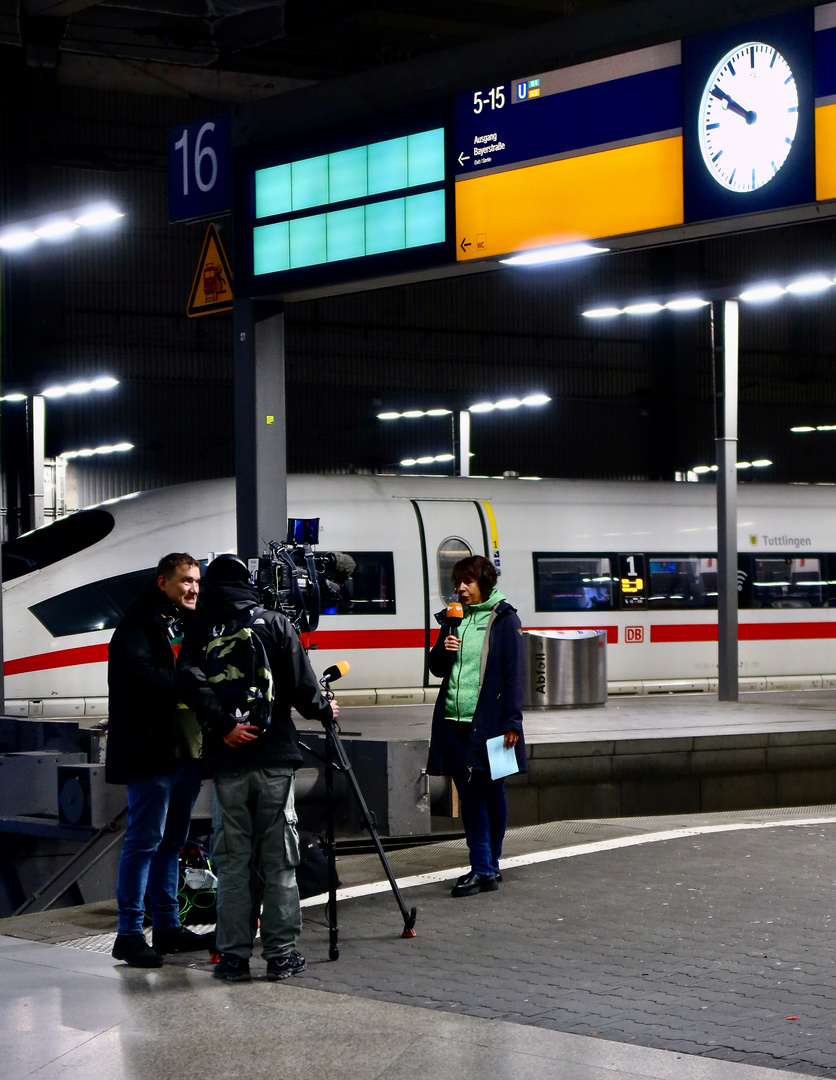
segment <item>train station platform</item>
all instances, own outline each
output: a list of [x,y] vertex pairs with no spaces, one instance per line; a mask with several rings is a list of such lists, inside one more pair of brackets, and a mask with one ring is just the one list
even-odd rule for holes
[[[676,773],[663,777],[662,793],[707,775],[701,753],[727,761],[729,791],[742,784],[741,762],[777,769],[794,798],[785,805],[745,808],[648,813],[566,814],[561,819],[523,825],[513,808],[498,892],[451,899],[450,885],[468,867],[465,842],[455,839],[389,853],[407,907],[417,907],[416,938],[401,939],[402,919],[376,855],[340,856],[339,959],[331,963],[323,897],[306,900],[301,948],[309,970],[285,983],[267,983],[256,958],[252,984],[219,985],[204,957],[174,956],[158,972],[129,969],[110,958],[117,917],[113,900],[0,920],[0,1021],[4,1080],[83,1075],[90,1080],[173,1080],[182,1076],[408,1080],[439,1076],[468,1080],[663,1080],[769,1080],[777,1073],[836,1078],[836,1033],[831,1020],[836,991],[833,896],[836,879],[836,796],[818,797],[830,788],[836,735],[836,693],[832,691],[745,694],[738,703],[720,703],[708,694],[610,699],[607,707],[526,714],[531,765],[589,759],[608,776],[640,764],[648,783],[662,754],[676,755]],[[344,740],[421,741],[429,737],[430,707],[343,710]]]
[[475,1080],[772,1080],[780,1071],[799,1077],[836,1077],[836,1032],[831,1021],[836,982],[832,925],[836,804],[787,810],[659,818],[571,821],[509,831],[499,891],[453,900],[449,888],[467,864],[463,842],[455,841],[390,854],[406,905],[417,907],[416,937],[403,939],[403,920],[375,855],[340,858],[339,960],[329,961],[323,897],[306,900],[300,948],[308,960],[308,971],[283,983],[267,983],[261,959],[253,959],[253,982],[230,985],[213,980],[211,964],[201,956],[170,957],[159,971],[130,969],[109,957],[116,926],[113,901],[0,921],[0,1020],[4,1080],[82,1075],[88,1080],[173,1080],[188,1076],[297,1080],[424,1080],[437,1077]]

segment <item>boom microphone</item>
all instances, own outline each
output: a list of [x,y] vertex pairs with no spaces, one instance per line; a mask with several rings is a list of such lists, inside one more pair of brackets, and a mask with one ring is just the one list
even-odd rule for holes
[[449,627],[449,631],[453,636],[457,636],[457,630],[463,619],[463,607],[461,603],[457,602],[452,602],[448,604],[445,617]]

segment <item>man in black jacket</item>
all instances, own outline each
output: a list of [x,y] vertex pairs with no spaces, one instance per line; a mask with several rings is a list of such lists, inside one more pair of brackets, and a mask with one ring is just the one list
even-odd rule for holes
[[[157,571],[116,628],[110,643],[108,664],[109,710],[106,780],[111,783],[127,785],[128,823],[121,853],[116,891],[119,914],[118,934],[111,955],[136,967],[159,967],[163,962],[163,954],[212,948],[211,935],[199,936],[180,923],[178,898],[179,852],[187,838],[191,812],[201,784],[199,729],[194,715],[179,704],[175,689],[175,663],[183,635],[184,623],[195,614],[201,572],[197,561],[186,553],[172,553],[160,560]],[[153,927],[151,948],[142,933],[146,896]]]
[[[208,566],[204,581],[202,625],[193,632],[190,627],[178,663],[179,685],[185,700],[194,709],[205,733],[204,758],[214,774],[213,864],[218,876],[216,937],[222,956],[213,973],[217,978],[235,982],[250,980],[249,962],[259,918],[263,957],[267,962],[267,979],[273,982],[304,971],[307,963],[294,947],[301,928],[301,913],[295,871],[300,859],[294,799],[294,773],[302,759],[290,711],[292,705],[306,719],[325,721],[338,715],[338,704],[325,700],[297,634],[285,615],[259,607],[259,598],[244,563],[233,555],[221,555]],[[229,696],[212,689],[222,681],[216,676],[209,682],[207,649],[223,635],[228,641],[243,626],[257,636],[266,653],[275,694],[267,728],[248,723],[246,703],[236,711],[231,710]],[[237,667],[227,678],[242,675]]]

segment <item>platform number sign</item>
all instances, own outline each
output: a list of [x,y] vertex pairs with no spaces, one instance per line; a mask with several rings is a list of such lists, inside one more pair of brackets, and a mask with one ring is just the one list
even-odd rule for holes
[[224,114],[214,118],[172,128],[168,132],[169,214],[170,222],[197,220],[231,211],[230,127],[229,116]]
[[645,556],[641,554],[618,554],[618,573],[620,588],[620,608],[625,609],[645,609],[647,605],[647,578],[645,564]]

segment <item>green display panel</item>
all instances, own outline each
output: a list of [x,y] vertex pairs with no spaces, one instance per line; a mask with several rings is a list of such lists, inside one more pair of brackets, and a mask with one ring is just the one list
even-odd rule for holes
[[253,229],[253,273],[259,275],[443,242],[445,238],[445,197],[442,189],[345,209],[258,226]]
[[254,170],[253,276],[258,276],[441,243],[445,241],[444,128],[438,128]]

